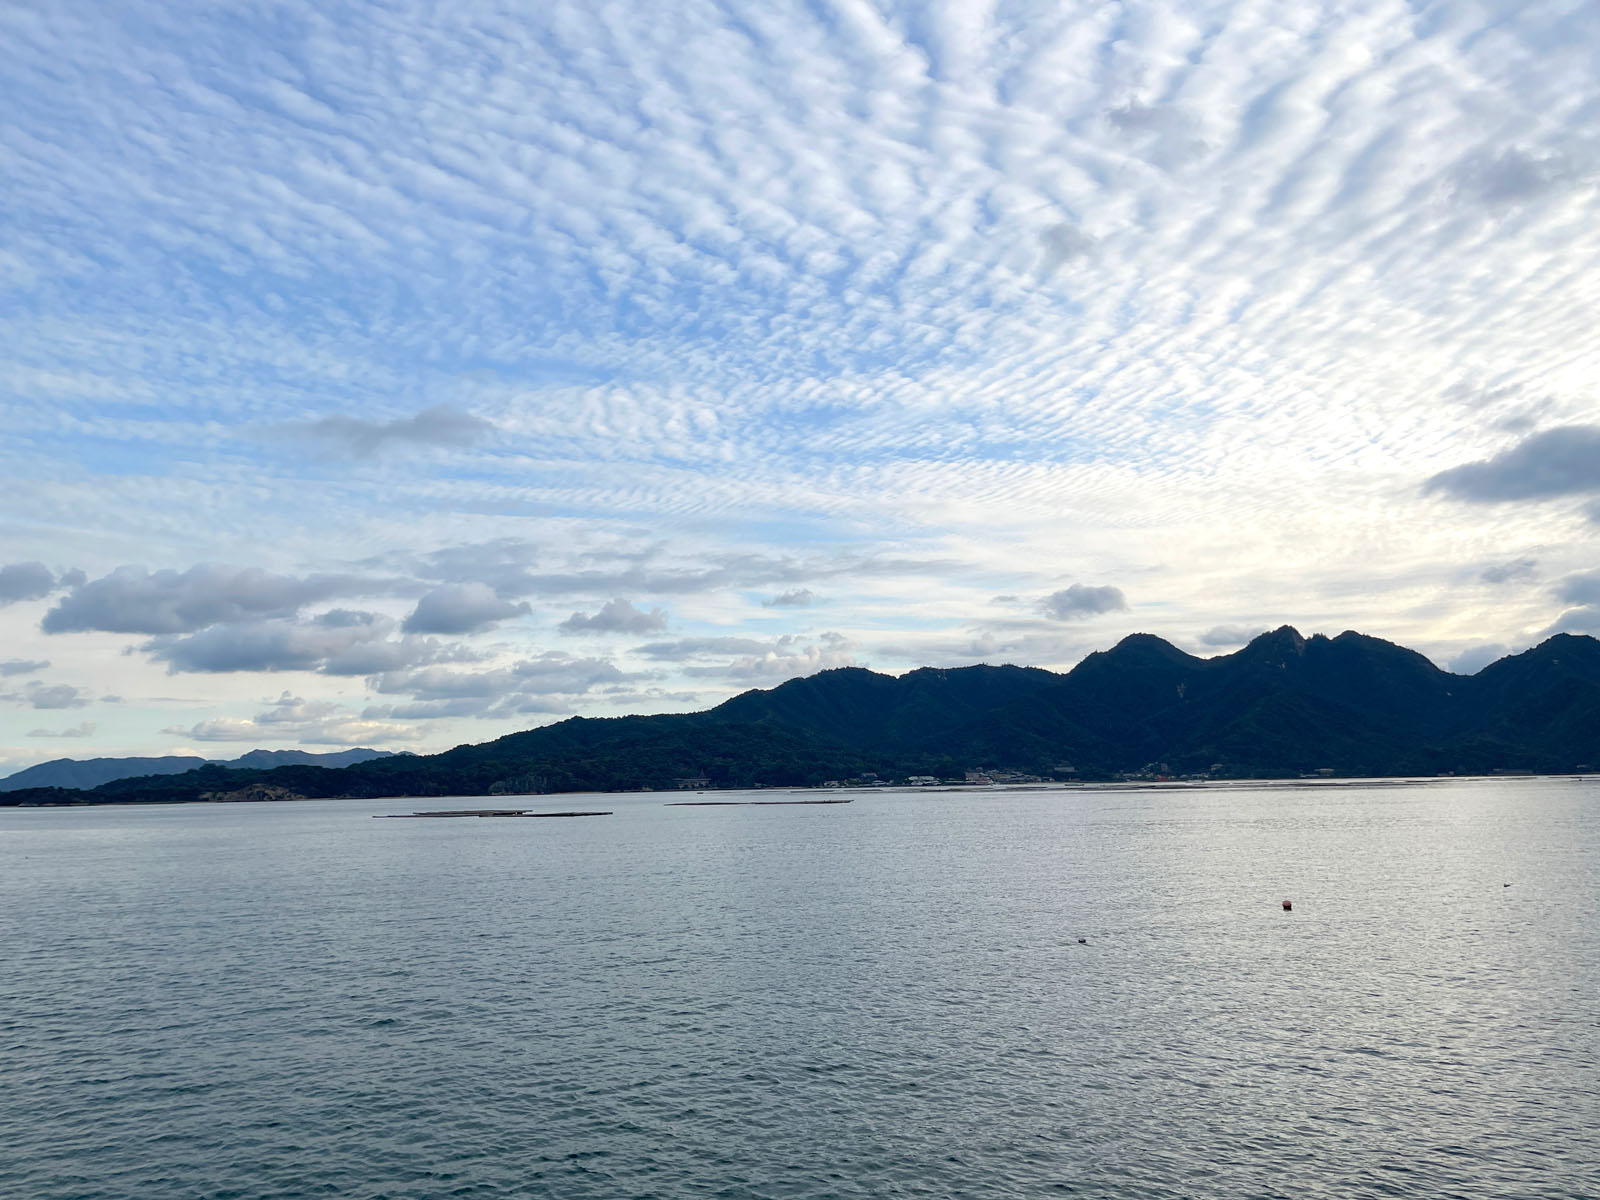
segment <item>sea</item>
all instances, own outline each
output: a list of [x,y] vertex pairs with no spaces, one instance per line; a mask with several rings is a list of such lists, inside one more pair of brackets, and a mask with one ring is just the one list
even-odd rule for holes
[[[517,1197],[1287,1197],[1580,1198],[1600,1197],[1600,783],[1591,777],[1018,790],[870,790],[831,805],[672,806],[672,800],[799,800],[817,793],[654,794],[0,810],[0,1196],[22,1200]],[[607,810],[610,815],[553,819],[373,820],[376,815],[515,803],[538,811]]]

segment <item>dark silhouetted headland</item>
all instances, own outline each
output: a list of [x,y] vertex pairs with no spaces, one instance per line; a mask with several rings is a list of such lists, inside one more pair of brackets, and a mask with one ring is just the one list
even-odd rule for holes
[[1417,652],[1354,632],[1308,639],[1286,626],[1257,638],[1235,654],[1199,659],[1154,636],[1135,634],[1062,674],[1010,665],[918,670],[896,677],[850,667],[739,695],[707,712],[567,721],[434,755],[396,755],[336,769],[301,764],[254,771],[210,765],[182,774],[123,779],[84,791],[33,789],[0,796],[0,803],[113,803],[192,800],[262,784],[301,797],[487,795],[642,789],[822,785],[831,781],[965,779],[967,774],[1087,780],[1135,777],[1280,778],[1316,774],[1350,777],[1583,771],[1600,762],[1600,641],[1566,633],[1465,677],[1442,671]]

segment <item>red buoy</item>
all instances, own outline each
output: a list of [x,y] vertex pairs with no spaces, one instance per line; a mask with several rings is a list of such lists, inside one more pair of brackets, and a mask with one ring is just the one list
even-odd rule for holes
[[1292,911],[1292,902],[1289,898],[1282,901],[1282,907],[1284,911]]

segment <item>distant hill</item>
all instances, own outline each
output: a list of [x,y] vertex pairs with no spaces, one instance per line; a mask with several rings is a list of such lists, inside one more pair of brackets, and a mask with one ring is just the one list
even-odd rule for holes
[[232,760],[209,760],[193,755],[152,757],[108,757],[79,760],[63,758],[35,765],[0,779],[0,792],[34,788],[90,789],[125,778],[181,774],[212,763],[227,767],[243,769],[263,769],[286,765],[318,765],[328,767],[343,767],[391,755],[389,751],[360,748],[328,753],[315,753],[297,750],[253,750]]
[[210,760],[229,767],[244,769],[264,769],[287,765],[311,765],[336,768],[391,756],[394,752],[363,748],[353,748],[340,751],[319,753],[296,750],[253,750],[232,760]]
[[95,758],[83,760],[64,758],[37,764],[0,779],[0,792],[40,787],[87,789],[126,777],[178,774],[205,765],[206,760],[197,756],[165,756],[157,757]]
[[184,801],[260,783],[305,796],[472,795],[650,788],[813,785],[872,774],[883,780],[916,775],[959,778],[965,770],[1010,771],[1050,778],[1108,779],[1120,775],[1193,774],[1227,778],[1289,777],[1315,772],[1360,776],[1600,769],[1600,641],[1565,633],[1469,676],[1450,675],[1410,649],[1353,632],[1307,639],[1288,626],[1262,635],[1234,654],[1199,659],[1152,635],[1135,634],[1062,674],[1010,665],[917,670],[895,677],[851,667],[742,694],[704,713],[602,719],[578,718],[437,754],[378,757],[340,769],[306,763],[251,770],[208,765],[184,774],[120,779],[85,792],[45,789],[9,793],[0,803]]

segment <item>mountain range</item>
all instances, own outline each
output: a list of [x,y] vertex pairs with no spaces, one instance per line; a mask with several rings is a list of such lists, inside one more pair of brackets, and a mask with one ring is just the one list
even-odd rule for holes
[[1152,635],[1134,634],[1063,674],[1011,665],[915,670],[897,677],[846,667],[739,695],[703,713],[595,719],[581,717],[436,754],[376,758],[339,769],[303,764],[245,771],[211,764],[181,775],[123,779],[86,791],[36,789],[0,795],[0,803],[138,802],[226,795],[255,784],[300,796],[472,795],[702,786],[793,786],[862,778],[957,777],[970,770],[1020,772],[1047,778],[1107,779],[1122,774],[1194,774],[1225,778],[1279,778],[1311,773],[1369,776],[1582,771],[1600,764],[1600,640],[1564,633],[1465,677],[1443,671],[1418,652],[1355,632],[1307,638],[1287,626],[1260,636],[1235,653],[1201,660]]
[[389,755],[393,752],[362,748],[355,748],[336,752],[318,753],[296,750],[272,750],[256,749],[230,760],[208,760],[195,755],[180,755],[153,757],[105,757],[82,760],[63,758],[34,765],[0,779],[0,792],[37,788],[91,789],[112,781],[132,777],[181,774],[212,763],[225,767],[240,769],[266,769],[286,765],[315,765],[327,767],[342,767]]

